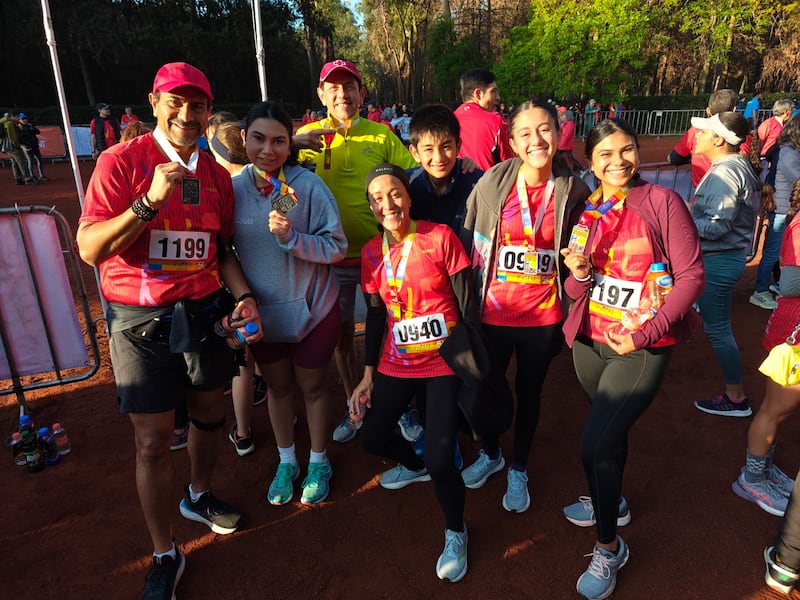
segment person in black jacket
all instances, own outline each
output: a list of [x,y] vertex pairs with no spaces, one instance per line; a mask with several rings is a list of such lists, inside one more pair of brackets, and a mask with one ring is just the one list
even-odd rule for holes
[[[44,165],[39,145],[38,135],[40,131],[36,126],[32,124],[25,113],[20,113],[19,117],[21,129],[20,136],[20,144],[27,159],[28,170],[32,177],[40,182],[49,180],[44,173],[43,169]],[[39,176],[37,178],[35,174],[34,165],[38,167]]]

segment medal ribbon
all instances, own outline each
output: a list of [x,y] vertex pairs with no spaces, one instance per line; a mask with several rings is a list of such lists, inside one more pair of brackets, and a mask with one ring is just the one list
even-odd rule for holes
[[254,173],[266,180],[272,187],[271,189],[266,188],[260,188],[262,192],[266,197],[274,189],[279,190],[280,195],[286,195],[290,196],[296,200],[298,199],[296,193],[286,182],[286,178],[282,166],[280,170],[277,178],[259,168],[253,163],[253,169]]
[[586,202],[585,209],[583,215],[590,219],[599,219],[610,210],[614,208],[617,204],[625,199],[630,189],[629,184],[621,188],[611,197],[601,203],[602,195],[602,187],[598,187],[589,197]]
[[162,151],[172,162],[177,162],[185,169],[194,174],[197,169],[199,158],[199,152],[196,146],[189,159],[188,163],[183,160],[169,141],[166,136],[160,128],[156,127],[153,132],[153,139]]
[[[399,263],[396,276],[391,261],[388,239],[386,233],[383,234],[382,243],[383,261],[389,289],[393,302],[399,309],[399,295],[405,275],[408,259],[413,243],[417,227],[416,221],[412,221],[410,231],[403,244],[400,263]],[[410,317],[410,301],[407,310],[407,317]]]
[[554,177],[551,173],[546,185],[543,202],[541,203],[537,212],[535,225],[532,223],[531,218],[528,194],[525,180],[521,168],[519,169],[516,186],[520,208],[520,214],[522,221],[524,234],[530,239],[530,246],[535,248],[535,232],[540,228],[551,197],[554,191]]

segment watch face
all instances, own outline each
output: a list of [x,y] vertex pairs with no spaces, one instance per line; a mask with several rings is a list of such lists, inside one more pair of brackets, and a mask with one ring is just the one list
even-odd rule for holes
[[198,205],[200,202],[200,182],[198,178],[184,176],[181,181],[182,191],[182,203],[189,205]]
[[277,199],[272,202],[272,208],[284,214],[288,213],[291,210],[299,203],[293,196],[286,194],[280,195]]

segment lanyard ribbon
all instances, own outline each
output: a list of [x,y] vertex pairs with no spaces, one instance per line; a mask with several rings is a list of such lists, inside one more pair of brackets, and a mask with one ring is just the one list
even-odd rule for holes
[[531,220],[531,215],[529,201],[526,184],[521,167],[518,173],[516,186],[518,198],[520,206],[520,215],[522,220],[524,233],[529,239],[531,246],[535,247],[535,233],[540,228],[546,212],[549,201],[553,194],[555,185],[554,176],[551,174],[547,182],[543,201],[540,205],[537,213],[535,225]]
[[[408,260],[411,250],[417,228],[417,222],[412,220],[410,231],[403,244],[400,262],[398,266],[396,276],[391,261],[387,236],[385,232],[382,237],[382,243],[383,261],[390,294],[392,298],[393,308],[397,313],[395,316],[399,317],[399,295],[405,275]],[[406,312],[411,312],[410,302]]]
[[265,197],[269,195],[273,189],[279,190],[279,195],[287,195],[297,200],[296,192],[286,183],[286,178],[282,167],[277,178],[259,168],[253,163],[253,170],[255,174],[266,180],[268,185],[259,189]]
[[199,153],[196,147],[189,159],[188,163],[183,160],[169,141],[166,136],[160,128],[156,127],[153,132],[153,139],[165,155],[173,162],[177,162],[185,169],[194,174],[197,169],[199,158]]
[[585,216],[588,220],[599,219],[627,197],[630,188],[629,184],[621,188],[611,197],[601,203],[602,195],[602,187],[598,187],[587,199],[585,209],[582,218]]

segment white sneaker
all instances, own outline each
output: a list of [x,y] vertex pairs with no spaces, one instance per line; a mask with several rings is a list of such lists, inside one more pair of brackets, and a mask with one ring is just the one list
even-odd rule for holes
[[418,471],[411,470],[400,464],[384,472],[380,477],[379,482],[382,487],[386,489],[400,489],[415,482],[426,482],[431,480],[428,470],[424,467]]
[[749,299],[749,302],[754,305],[766,310],[774,310],[777,306],[777,302],[769,291],[765,291],[761,292],[754,292]]

